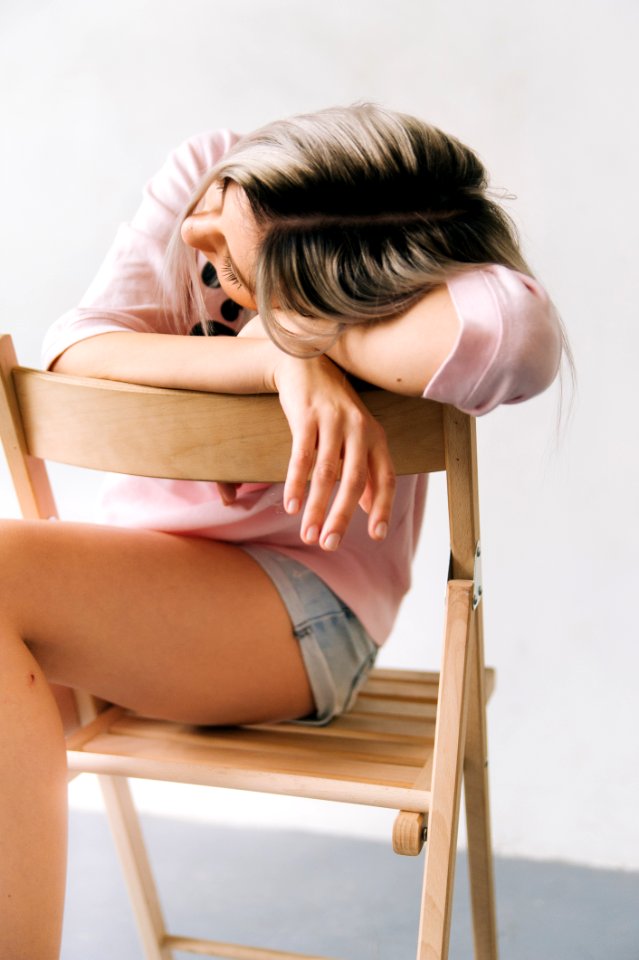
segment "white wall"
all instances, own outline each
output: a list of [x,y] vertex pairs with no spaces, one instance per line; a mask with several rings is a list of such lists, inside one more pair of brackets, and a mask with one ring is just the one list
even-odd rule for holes
[[[490,708],[494,842],[501,853],[639,869],[636,795],[639,784],[636,680],[639,662],[635,611],[638,459],[633,397],[637,360],[636,293],[629,268],[637,256],[637,127],[631,97],[636,88],[637,5],[631,0],[541,0],[534,5],[492,0],[441,4],[377,0],[234,0],[233,4],[199,0],[115,0],[99,5],[76,0],[4,0],[0,12],[2,272],[2,327],[13,334],[23,362],[37,364],[39,343],[49,322],[79,299],[120,222],[135,210],[141,184],[180,139],[203,128],[228,125],[242,131],[288,113],[367,98],[426,117],[475,146],[493,173],[493,181],[519,197],[509,207],[522,227],[526,253],[555,298],[571,333],[580,381],[572,421],[555,441],[556,392],[521,407],[500,410],[479,422],[487,658],[498,667],[498,689]],[[430,520],[417,566],[430,583],[408,601],[383,659],[402,664],[424,651],[428,663],[437,663],[440,632],[430,629],[422,641],[420,620],[441,598],[445,565],[444,527]],[[313,805],[289,805],[277,816],[266,799],[249,813],[252,822],[286,821],[323,829]],[[92,481],[86,475],[62,498],[76,517],[88,515]],[[387,834],[388,818],[356,814],[360,831]],[[202,814],[224,817],[244,809],[242,797]],[[3,473],[2,513],[16,511]],[[173,793],[156,790],[147,805],[170,803]],[[441,486],[435,483],[431,508],[442,502]],[[341,824],[354,815],[341,810]]]

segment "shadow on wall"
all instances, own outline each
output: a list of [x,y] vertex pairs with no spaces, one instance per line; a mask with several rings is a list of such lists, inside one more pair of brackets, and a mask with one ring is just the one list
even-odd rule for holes
[[[357,960],[414,960],[423,858],[399,858],[386,844],[271,830],[224,828],[146,816],[143,821],[171,932]],[[501,960],[636,960],[639,956],[639,874],[600,870],[550,862],[496,859],[496,872]],[[69,882],[62,960],[140,960],[142,954],[106,822],[98,813],[71,812]],[[468,960],[473,956],[465,854],[459,854],[450,960]]]

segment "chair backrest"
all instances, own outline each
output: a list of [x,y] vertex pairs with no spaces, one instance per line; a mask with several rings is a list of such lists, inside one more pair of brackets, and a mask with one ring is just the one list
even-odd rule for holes
[[[234,396],[158,388],[47,373],[18,366],[10,336],[0,336],[0,377],[3,383],[0,404],[0,433],[24,518],[50,518],[58,515],[43,461],[49,460],[99,470],[157,477],[222,481],[283,482],[290,452],[290,432],[276,395]],[[476,544],[479,538],[474,420],[456,410],[421,398],[408,398],[377,389],[363,392],[362,399],[385,428],[397,475],[447,470],[453,577],[472,580]]]

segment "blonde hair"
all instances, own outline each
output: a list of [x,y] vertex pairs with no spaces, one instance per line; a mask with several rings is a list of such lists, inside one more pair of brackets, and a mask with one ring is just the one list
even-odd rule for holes
[[[178,225],[169,249],[169,288],[175,312],[190,324],[207,321],[194,251],[180,241],[181,222],[194,211],[210,184],[234,182],[243,189],[262,235],[254,269],[254,293],[259,313],[269,336],[286,352],[304,356],[310,346],[328,348],[346,324],[381,321],[401,314],[431,289],[446,282],[451,275],[475,266],[498,263],[530,275],[511,219],[490,194],[486,170],[474,152],[453,137],[416,118],[368,103],[331,109],[274,122],[242,138],[202,180]],[[278,317],[291,313],[302,332],[291,333]]]

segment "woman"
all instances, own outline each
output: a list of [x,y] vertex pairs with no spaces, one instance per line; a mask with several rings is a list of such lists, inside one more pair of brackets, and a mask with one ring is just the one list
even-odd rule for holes
[[242,139],[226,132],[202,135],[183,144],[146,188],[140,211],[120,231],[101,270],[78,308],[61,318],[46,337],[44,365],[63,373],[235,393],[278,392],[294,438],[285,486],[246,484],[238,486],[119,478],[104,493],[104,517],[116,526],[6,522],[3,531],[2,749],[5,784],[0,810],[3,837],[11,823],[11,842],[3,852],[1,956],[46,960],[58,956],[64,877],[66,787],[62,727],[47,681],[78,687],[152,716],[210,725],[288,719],[320,724],[347,708],[389,631],[408,580],[423,507],[426,480],[414,476],[395,481],[383,433],[356,397],[343,371],[392,390],[448,402],[475,414],[529,397],[549,386],[557,371],[564,336],[547,296],[527,270],[507,217],[488,196],[485,171],[470,149],[416,119],[365,105],[280,121]]

